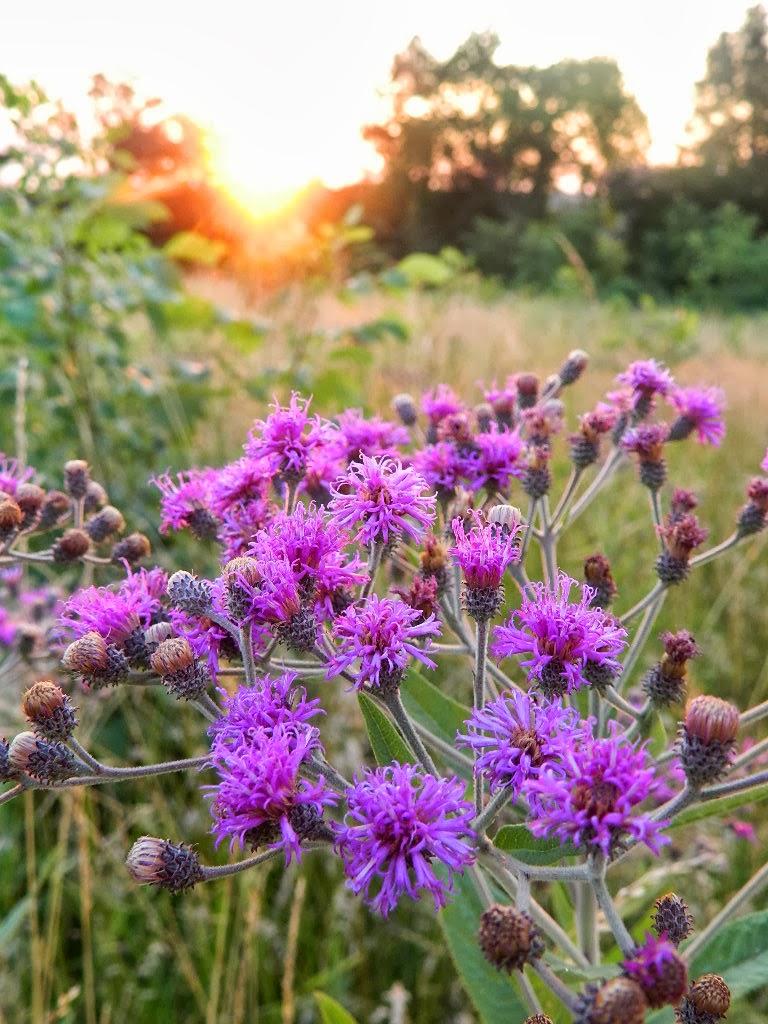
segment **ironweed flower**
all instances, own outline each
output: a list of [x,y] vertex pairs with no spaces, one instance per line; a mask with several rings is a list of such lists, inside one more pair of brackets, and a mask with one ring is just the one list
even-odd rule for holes
[[260,734],[270,735],[276,729],[292,729],[305,732],[314,739],[319,748],[319,734],[316,728],[307,724],[311,718],[319,714],[325,714],[318,699],[307,700],[306,688],[294,685],[298,675],[291,671],[286,671],[276,678],[265,674],[254,687],[240,686],[233,696],[224,698],[222,702],[223,715],[209,727],[209,736],[218,738],[221,745],[235,746],[242,742],[253,743]]
[[139,884],[152,884],[165,889],[174,894],[191,888],[204,877],[197,852],[192,847],[149,836],[142,836],[133,845],[126,860],[126,866],[133,879]]
[[508,496],[514,478],[523,478],[525,472],[524,457],[525,446],[517,430],[500,429],[493,423],[488,431],[477,435],[474,444],[474,453],[467,461],[465,472],[468,487],[475,492],[485,489],[489,494],[497,493]]
[[540,582],[532,584],[533,598],[525,593],[520,609],[512,613],[507,623],[495,627],[491,651],[496,658],[503,658],[512,655],[530,655],[519,663],[528,670],[528,681],[536,680],[545,696],[552,697],[589,685],[584,673],[586,663],[591,662],[617,672],[621,671],[617,658],[626,641],[627,632],[600,609],[589,606],[595,591],[583,584],[579,603],[570,603],[568,599],[572,587],[578,583],[561,571],[553,589]]
[[333,447],[340,461],[346,465],[353,460],[359,460],[363,455],[372,456],[397,456],[399,446],[406,445],[411,441],[408,431],[402,426],[383,420],[378,416],[366,419],[360,409],[348,409],[334,417],[339,427],[338,433],[334,438]]
[[150,478],[150,482],[156,486],[162,494],[160,532],[166,534],[171,530],[178,531],[187,527],[196,538],[202,540],[215,538],[219,524],[218,520],[210,509],[211,487],[215,481],[216,471],[209,468],[191,470],[177,474],[175,482],[168,472]]
[[669,439],[669,426],[665,423],[644,424],[626,431],[621,440],[621,446],[624,451],[636,454],[639,460],[638,469],[641,483],[651,490],[659,490],[666,478],[666,464],[663,457],[664,443]]
[[545,771],[526,782],[524,793],[535,807],[535,814],[529,826],[535,836],[557,836],[561,842],[572,840],[575,845],[600,850],[608,859],[630,839],[645,843],[655,854],[669,839],[661,833],[667,822],[656,822],[636,809],[655,791],[657,785],[645,747],[635,747],[621,735],[616,726],[609,737],[597,739],[588,736],[574,746],[563,747],[560,757],[561,772]]
[[580,722],[575,709],[562,707],[559,702],[539,701],[532,695],[513,691],[502,695],[475,711],[465,723],[468,727],[467,734],[457,733],[457,745],[471,748],[477,757],[474,767],[475,774],[488,778],[491,794],[502,788],[509,788],[514,801],[528,780],[537,777],[546,770],[557,771],[563,746],[573,746],[590,732],[588,723]]
[[464,583],[463,600],[468,613],[476,619],[487,621],[497,612],[503,600],[502,578],[507,566],[518,558],[519,549],[514,540],[520,528],[519,523],[514,524],[514,529],[487,522],[478,513],[473,511],[474,525],[467,531],[462,517],[455,517],[451,523],[456,543],[451,552],[453,561],[461,567]]
[[[440,624],[432,614],[425,618],[419,610],[411,607],[398,598],[380,598],[373,593],[362,606],[348,607],[336,620],[333,627],[333,636],[338,642],[328,667],[327,679],[351,667],[359,658],[359,669],[352,669],[355,689],[361,689],[366,685],[385,689],[397,687],[405,672],[409,655],[431,669],[436,665],[428,656],[432,636],[441,634]],[[422,637],[426,637],[423,647],[417,646],[417,641]]]
[[676,387],[669,396],[671,404],[678,410],[678,417],[671,426],[669,439],[673,441],[686,439],[695,429],[698,443],[720,446],[725,435],[725,425],[723,419],[723,414],[726,404],[724,391],[717,387],[690,387],[682,388]]
[[663,541],[665,550],[656,558],[656,570],[660,580],[666,584],[676,584],[686,580],[690,572],[689,563],[691,552],[706,540],[709,531],[700,525],[698,518],[694,513],[678,514],[671,513],[665,517],[664,524],[656,529]]
[[285,848],[286,866],[294,855],[299,862],[301,857],[300,843],[303,839],[328,838],[327,827],[321,821],[323,807],[336,804],[338,797],[326,788],[323,776],[313,783],[299,776],[299,768],[317,746],[316,731],[310,729],[299,731],[284,724],[267,731],[253,731],[243,742],[233,745],[226,729],[214,737],[209,765],[219,773],[219,785],[204,787],[212,800],[211,811],[215,820],[211,830],[217,847],[226,837],[230,840],[230,853],[237,844],[254,848],[266,844],[273,848]]
[[505,969],[509,974],[514,970],[522,971],[525,964],[541,957],[545,948],[543,936],[529,915],[509,905],[494,904],[482,913],[478,935],[478,943],[486,959],[498,970]]
[[34,477],[36,471],[32,468],[23,466],[17,459],[0,452],[0,491],[11,497],[15,496],[19,487],[28,482]]
[[597,461],[600,450],[599,446],[601,437],[611,431],[615,426],[618,416],[617,410],[608,404],[600,402],[594,410],[579,417],[579,433],[569,434],[570,456],[575,466],[582,469]]
[[362,456],[361,461],[351,463],[346,476],[338,479],[331,491],[333,496],[329,505],[330,521],[338,527],[356,529],[353,539],[367,545],[381,542],[385,543],[405,533],[417,541],[434,520],[435,496],[422,493],[427,489],[426,481],[416,470],[392,459]]
[[681,763],[690,784],[696,787],[715,781],[724,774],[730,763],[739,727],[739,711],[732,703],[710,695],[700,695],[689,700],[686,706],[684,720],[680,726],[679,749]]
[[634,415],[636,419],[644,418],[653,408],[655,395],[666,396],[674,386],[674,380],[670,372],[653,359],[636,361],[631,363],[625,372],[619,374],[616,379],[620,383],[627,385],[631,390]]
[[439,441],[413,453],[410,460],[412,466],[423,477],[428,488],[437,492],[437,499],[442,503],[446,503],[454,497],[459,486],[473,471],[471,464],[472,454],[461,450],[453,443],[445,441]]
[[307,413],[312,398],[304,399],[296,392],[292,392],[288,406],[284,407],[274,398],[274,411],[266,419],[255,421],[244,446],[247,456],[256,459],[267,459],[271,472],[286,482],[298,482],[305,474],[309,457],[314,449],[327,443],[336,430],[331,423],[316,416],[311,419]]
[[[437,910],[446,904],[454,876],[474,861],[476,855],[469,844],[474,837],[469,825],[474,813],[473,805],[463,799],[464,783],[456,778],[436,778],[416,766],[394,762],[390,766],[364,771],[363,777],[356,777],[352,788],[346,791],[348,810],[343,824],[335,827],[336,837],[335,846],[342,859],[348,887],[357,894],[363,893],[367,904],[386,917],[396,906],[402,894],[418,900],[421,890],[431,893]],[[447,870],[447,879],[436,874],[433,865],[438,860]]]

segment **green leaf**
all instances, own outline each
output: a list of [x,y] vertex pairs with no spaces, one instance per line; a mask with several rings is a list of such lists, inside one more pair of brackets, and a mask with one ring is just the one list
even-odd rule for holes
[[313,994],[320,1012],[322,1024],[356,1024],[355,1020],[336,1000],[324,993],[316,991]]
[[377,764],[386,766],[396,760],[401,763],[413,763],[414,756],[391,721],[372,699],[364,694],[360,693],[358,699],[368,735]]
[[503,826],[495,835],[493,841],[495,846],[500,849],[513,854],[519,860],[528,864],[541,866],[554,863],[568,856],[575,856],[578,852],[571,842],[561,844],[557,838],[535,838],[524,824]]
[[479,921],[484,908],[469,875],[454,877],[452,902],[440,911],[439,918],[449,949],[465,989],[479,1014],[482,1024],[497,1024],[502,1021],[523,1021],[528,1013],[520,999],[515,982],[506,974],[498,971],[486,960],[478,944],[477,935]]
[[219,263],[226,252],[226,244],[217,240],[212,240],[193,232],[179,232],[167,241],[161,250],[169,258],[207,266],[214,266]]
[[251,352],[259,346],[267,333],[267,329],[257,322],[246,320],[234,320],[223,325],[222,330],[228,342],[239,351],[243,353]]
[[672,820],[666,830],[670,831],[696,821],[719,815],[729,814],[740,807],[768,799],[768,782],[745,791],[724,796],[720,798],[696,804],[684,810]]
[[412,287],[424,286],[435,287],[441,287],[450,282],[455,276],[455,270],[439,257],[426,253],[415,252],[404,257],[397,265],[397,269],[407,280]]
[[398,341],[406,341],[409,336],[409,330],[406,324],[397,317],[391,316],[387,317],[380,317],[374,320],[360,324],[349,329],[350,336],[358,343],[367,343],[378,342],[391,337]]
[[464,730],[465,721],[470,718],[471,710],[445,694],[436,686],[424,678],[417,670],[410,669],[400,687],[401,698],[408,714],[420,724],[450,744],[454,746],[457,732]]

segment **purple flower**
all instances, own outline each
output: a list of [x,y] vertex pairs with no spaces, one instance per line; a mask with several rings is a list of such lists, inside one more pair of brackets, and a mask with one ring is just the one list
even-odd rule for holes
[[207,469],[194,469],[177,474],[175,482],[168,472],[149,479],[162,493],[160,532],[166,535],[171,529],[177,531],[187,527],[198,539],[209,539],[215,536],[219,524],[210,507],[211,497],[211,488],[216,476],[216,470]]
[[0,451],[0,490],[12,498],[20,485],[29,482],[35,474],[35,470],[20,464],[16,458],[10,457]]
[[16,635],[16,627],[9,618],[7,609],[0,605],[0,645],[5,646],[12,646]]
[[467,533],[462,517],[453,518],[452,527],[456,543],[451,552],[452,560],[461,567],[466,586],[471,589],[496,589],[500,586],[503,575],[508,565],[517,560],[519,552],[515,539],[520,528],[518,523],[513,531],[494,523],[486,524],[477,512],[472,512],[475,524]]
[[76,592],[64,603],[59,616],[61,631],[65,637],[78,638],[91,631],[96,631],[109,643],[121,646],[132,632],[141,626],[145,628],[150,624],[147,617],[143,623],[138,612],[140,601],[133,595],[116,592],[106,587],[99,588],[92,586]]
[[571,589],[577,582],[561,572],[553,589],[540,582],[531,585],[535,595],[533,599],[525,594],[519,611],[513,612],[508,623],[495,627],[492,649],[494,656],[501,658],[514,654],[530,656],[519,664],[529,669],[528,680],[538,679],[545,695],[551,696],[589,685],[584,673],[585,663],[592,662],[619,673],[620,666],[616,658],[625,644],[627,632],[599,608],[591,608],[589,604],[595,592],[591,587],[582,584],[579,603],[570,603],[568,599]]
[[666,423],[661,422],[642,425],[628,430],[622,437],[621,446],[625,451],[637,454],[641,461],[658,461],[662,458],[664,443],[669,439],[670,429]]
[[[673,943],[669,941],[664,933],[658,938],[646,932],[644,945],[635,949],[633,958],[622,963],[624,974],[638,983],[642,989],[650,1008],[658,1009],[667,1004],[676,1005],[688,989],[688,978],[687,967]],[[711,1020],[717,1019],[722,1015],[712,1016],[705,1014]]]
[[546,771],[525,783],[524,792],[535,806],[535,815],[529,824],[534,836],[557,836],[562,844],[570,839],[575,845],[596,848],[609,858],[629,839],[645,843],[655,854],[669,839],[661,833],[667,822],[653,821],[648,814],[638,813],[635,809],[656,791],[657,784],[644,747],[635,747],[619,733],[616,723],[611,723],[613,727],[611,737],[597,739],[587,736],[574,746],[563,746],[560,755],[562,772]]
[[409,444],[410,439],[408,431],[402,426],[383,420],[378,416],[366,420],[360,409],[348,409],[335,417],[340,429],[334,443],[340,459],[346,466],[350,461],[360,459],[362,455],[373,456],[396,456],[398,446]]
[[297,481],[304,476],[309,455],[316,448],[328,442],[329,438],[335,430],[330,423],[315,416],[311,420],[307,412],[311,399],[302,399],[297,392],[292,392],[288,407],[281,407],[276,397],[274,403],[274,411],[264,420],[256,420],[250,432],[248,441],[244,447],[248,456],[255,459],[267,459],[271,471],[286,480]]
[[768,448],[766,454],[764,458],[760,464],[760,468],[768,475]]
[[310,718],[325,713],[320,707],[319,699],[307,700],[306,688],[294,685],[297,676],[296,672],[286,671],[276,679],[266,674],[254,687],[240,686],[234,695],[223,699],[223,715],[209,728],[209,735],[217,739],[219,745],[228,745],[234,747],[244,742],[252,744],[263,733],[270,735],[277,729],[306,733],[313,742],[314,749],[320,747],[318,730],[308,724]]
[[468,485],[475,492],[485,487],[489,494],[498,493],[504,495],[508,494],[514,478],[521,478],[526,470],[522,462],[524,445],[517,430],[500,429],[493,423],[489,431],[478,434],[475,438],[475,452],[472,459],[468,464],[466,473]]
[[637,415],[644,416],[651,410],[655,394],[666,396],[674,386],[674,380],[670,372],[653,359],[633,362],[624,373],[619,374],[616,378],[618,382],[628,385],[633,391],[633,407]]
[[558,771],[562,748],[582,740],[588,732],[588,723],[580,722],[575,709],[562,707],[559,702],[539,701],[529,694],[512,691],[474,711],[467,723],[468,735],[457,733],[457,744],[472,748],[477,758],[474,768],[475,775],[483,775],[489,779],[491,793],[502,787],[511,789],[512,800],[516,799],[525,783],[545,771]]
[[[410,655],[431,669],[436,665],[427,655],[430,645],[430,636],[440,634],[440,625],[433,614],[424,618],[420,610],[410,607],[398,598],[380,598],[373,593],[362,607],[354,606],[346,609],[336,620],[333,627],[334,637],[339,643],[329,664],[327,679],[341,672],[360,659],[360,668],[353,671],[355,688],[362,689],[365,684],[375,687],[397,686],[404,674]],[[423,648],[416,646],[415,641],[424,636],[428,637]]]
[[358,527],[353,539],[365,544],[384,543],[405,533],[417,541],[434,520],[435,496],[423,494],[427,487],[426,481],[416,470],[392,459],[362,456],[361,461],[351,463],[346,478],[337,479],[338,487],[332,488],[333,500],[328,504],[332,522],[339,526],[352,529]]
[[119,587],[119,593],[129,599],[135,601],[136,610],[145,628],[153,622],[153,617],[162,610],[167,590],[168,574],[158,566],[150,570],[142,568],[135,572],[129,572]]
[[460,412],[464,407],[462,402],[447,384],[439,384],[437,387],[425,393],[422,399],[422,409],[432,425],[435,426],[447,416]]
[[209,498],[211,510],[220,518],[254,502],[263,502],[267,496],[272,483],[272,479],[268,460],[250,458],[246,456],[215,471],[212,475],[209,488]]
[[300,842],[305,838],[317,838],[324,834],[320,817],[323,807],[337,803],[337,797],[326,789],[323,776],[314,783],[299,777],[299,768],[318,744],[312,730],[301,732],[282,726],[275,726],[271,732],[255,732],[234,747],[226,731],[214,738],[209,766],[215,768],[220,778],[219,785],[205,787],[213,801],[211,809],[215,821],[211,831],[216,837],[216,845],[229,836],[231,853],[236,843],[255,847],[266,844],[273,848],[285,847],[286,865],[294,854],[298,862],[301,858]]
[[256,534],[266,526],[275,514],[276,506],[267,499],[255,498],[232,506],[223,514],[218,533],[218,538],[223,547],[221,560],[226,561],[246,554]]
[[726,401],[724,392],[719,387],[687,387],[674,389],[670,396],[670,401],[678,411],[678,419],[672,424],[670,435],[671,440],[681,440],[688,436],[695,429],[699,443],[719,446],[725,434],[725,427],[723,417]]
[[422,475],[428,488],[437,491],[438,498],[449,499],[453,497],[460,482],[471,470],[471,455],[459,449],[455,444],[445,441],[440,441],[415,452],[411,458],[411,463],[415,470]]
[[317,610],[329,617],[333,614],[332,595],[340,589],[362,583],[366,577],[359,558],[347,556],[345,549],[349,539],[347,533],[319,512],[313,503],[308,507],[298,504],[291,514],[277,513],[266,528],[258,533],[247,552],[264,565],[276,562],[283,562],[289,565],[299,587],[308,601],[314,602]]
[[[348,886],[356,893],[363,893],[367,904],[386,917],[395,908],[402,893],[418,900],[421,889],[431,893],[437,910],[446,904],[455,874],[474,861],[475,854],[468,842],[474,838],[470,825],[473,815],[473,806],[463,799],[464,783],[456,778],[435,778],[416,766],[394,764],[366,772],[346,794],[349,809],[342,826],[336,826],[336,848],[343,862]],[[447,879],[436,875],[433,864],[436,859],[447,869]]]

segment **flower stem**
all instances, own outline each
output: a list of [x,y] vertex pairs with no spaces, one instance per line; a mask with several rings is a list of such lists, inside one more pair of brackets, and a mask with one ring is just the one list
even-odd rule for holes
[[[487,619],[477,619],[476,624],[476,634],[473,695],[473,706],[476,711],[481,709],[485,703],[485,669],[487,658],[487,650],[489,631],[489,623]],[[474,778],[474,798],[476,816],[481,813],[483,806],[483,776],[475,771]],[[475,750],[475,763],[480,753]]]
[[235,874],[275,858],[283,852],[280,848],[265,851],[239,862],[217,866],[202,866],[203,877],[202,881],[207,881],[224,877]]
[[242,658],[245,675],[245,685],[253,688],[256,684],[256,668],[253,649],[253,641],[252,624],[249,620],[240,627],[238,638],[238,644]]
[[438,778],[438,772],[431,758],[414,727],[402,703],[400,696],[396,690],[383,697],[383,702],[392,715],[411,749],[426,770],[431,774]]
[[588,506],[600,491],[603,485],[613,473],[623,454],[619,447],[615,446],[610,452],[605,461],[588,487],[582,494],[578,501],[572,506],[570,512],[564,520],[563,527],[571,524]]
[[381,541],[376,541],[371,543],[367,566],[368,578],[362,588],[360,595],[360,600],[365,600],[371,593],[373,589],[376,576],[382,560],[384,546]]
[[603,912],[612,933],[624,955],[630,957],[634,953],[635,944],[614,905],[605,883],[606,862],[603,856],[591,858],[591,869],[590,884],[599,905]]
[[662,588],[646,609],[642,620],[635,634],[622,666],[621,682],[623,687],[641,653],[666,596],[666,588]]
[[666,587],[659,581],[657,581],[653,588],[634,606],[619,619],[622,625],[626,625],[629,621],[641,612],[659,596]]
[[500,811],[511,798],[511,794],[508,789],[502,788],[491,799],[485,807],[480,810],[472,823],[472,827],[478,835],[483,834],[494,820]]
[[547,585],[553,586],[557,576],[556,534],[552,529],[549,514],[548,496],[544,495],[539,504],[542,529],[542,537],[541,544]]
[[702,801],[710,800],[744,791],[756,786],[760,785],[768,781],[768,770],[764,770],[747,777],[720,784],[700,791],[697,798]]
[[557,533],[559,524],[569,507],[583,471],[581,467],[572,466],[568,481],[564,490],[552,515],[551,522],[551,528],[554,533]]
[[689,566],[691,568],[705,564],[717,557],[737,544],[743,539],[736,531],[732,535],[718,545],[705,551],[690,559]]

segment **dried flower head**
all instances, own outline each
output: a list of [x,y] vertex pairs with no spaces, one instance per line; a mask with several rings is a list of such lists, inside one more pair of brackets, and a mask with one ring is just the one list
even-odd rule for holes
[[541,957],[545,947],[542,934],[528,914],[519,911],[510,905],[494,904],[482,913],[478,935],[478,942],[486,959],[499,970],[504,970],[510,973],[514,970],[522,971],[525,964]]

